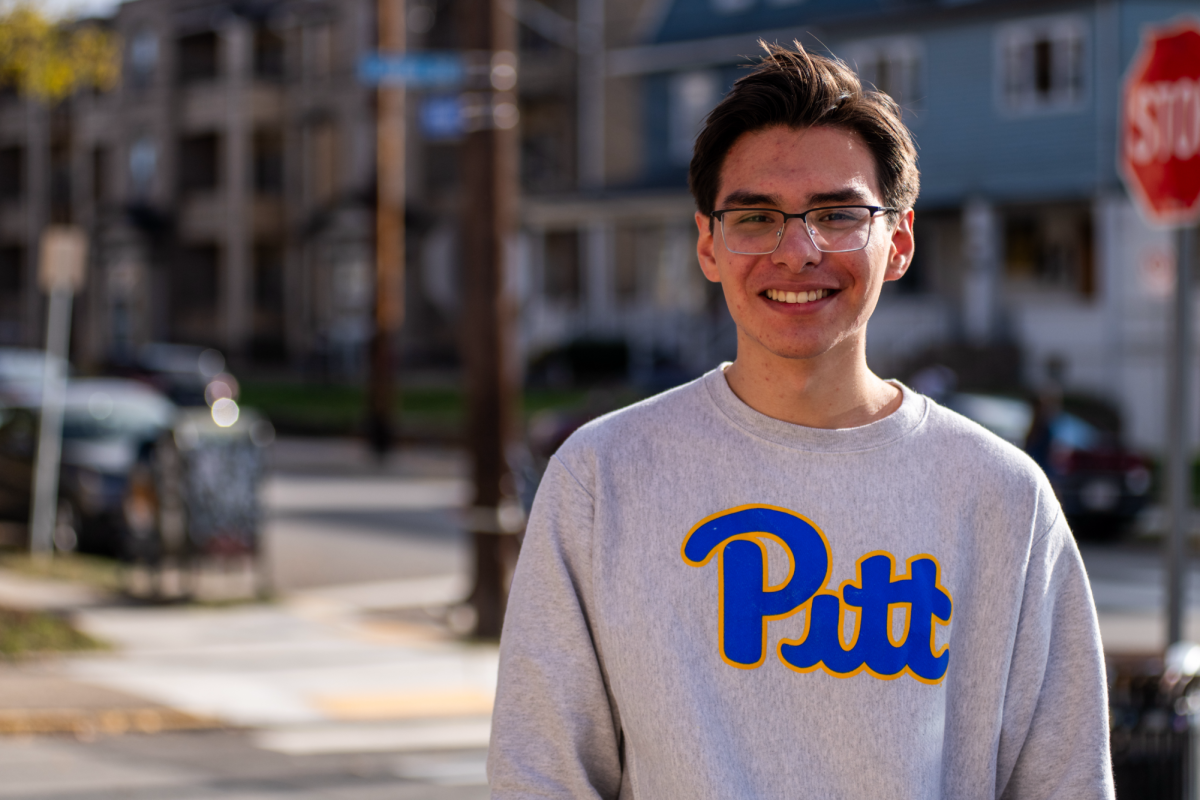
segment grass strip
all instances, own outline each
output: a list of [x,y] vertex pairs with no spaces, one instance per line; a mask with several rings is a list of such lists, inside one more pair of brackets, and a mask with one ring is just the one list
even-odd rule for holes
[[0,567],[29,577],[59,580],[82,584],[105,591],[118,592],[123,588],[120,576],[118,563],[112,559],[76,553],[66,554],[56,553],[52,558],[35,558],[26,553],[7,553],[0,556]]
[[28,611],[0,607],[0,657],[10,659],[49,653],[71,652],[104,649],[104,645],[100,642],[74,628],[68,621],[56,615],[44,612]]

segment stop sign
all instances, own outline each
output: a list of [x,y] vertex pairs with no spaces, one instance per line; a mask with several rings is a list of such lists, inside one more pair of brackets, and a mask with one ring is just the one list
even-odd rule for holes
[[1194,223],[1200,216],[1200,20],[1185,19],[1164,27],[1151,29],[1145,34],[1142,46],[1132,63],[1125,79],[1121,125],[1123,144],[1119,158],[1121,171],[1127,185],[1146,217],[1158,224],[1181,225]]

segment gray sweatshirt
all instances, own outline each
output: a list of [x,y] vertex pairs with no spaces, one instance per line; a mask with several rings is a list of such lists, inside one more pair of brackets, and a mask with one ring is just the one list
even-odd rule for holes
[[574,434],[551,461],[531,514],[504,627],[489,766],[492,798],[635,798],[639,800],[901,798],[1112,798],[1105,677],[1095,610],[1080,557],[1045,475],[1022,453],[975,424],[904,387],[901,408],[883,420],[850,430],[809,429],[766,417],[739,401],[717,369],[699,380],[593,422]]

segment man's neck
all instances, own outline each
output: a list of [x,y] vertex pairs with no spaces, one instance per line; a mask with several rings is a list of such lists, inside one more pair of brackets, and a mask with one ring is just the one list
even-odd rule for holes
[[885,418],[900,407],[903,396],[898,389],[872,373],[866,365],[865,354],[855,349],[839,358],[832,353],[813,359],[785,359],[756,352],[754,348],[740,348],[737,360],[725,370],[725,376],[732,391],[745,403],[766,416],[806,427],[833,429],[857,427]]

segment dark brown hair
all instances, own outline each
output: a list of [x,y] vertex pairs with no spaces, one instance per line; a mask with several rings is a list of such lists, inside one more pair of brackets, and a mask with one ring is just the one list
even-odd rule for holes
[[903,211],[911,208],[919,192],[919,174],[916,164],[916,149],[910,133],[902,121],[899,106],[885,93],[864,89],[857,76],[843,61],[807,52],[797,40],[794,50],[760,41],[767,54],[750,72],[737,80],[728,95],[710,112],[695,144],[689,171],[689,186],[699,211],[707,216],[715,210],[722,166],[728,152],[742,134],[776,126],[801,129],[817,126],[840,128],[860,135],[873,155],[883,204]]

